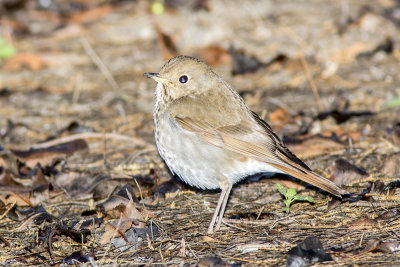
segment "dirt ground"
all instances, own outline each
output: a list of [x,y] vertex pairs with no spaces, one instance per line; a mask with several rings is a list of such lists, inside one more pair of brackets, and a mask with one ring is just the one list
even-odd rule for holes
[[[105,1],[60,0],[38,1],[11,0],[0,3],[0,264],[6,266],[77,264],[97,266],[133,265],[210,266],[304,266],[310,264],[329,266],[394,266],[400,260],[400,145],[400,1],[390,0],[229,1],[225,0]],[[301,185],[278,175],[271,178],[253,177],[236,185],[231,195],[221,230],[211,235],[205,234],[219,195],[219,191],[204,191],[189,187],[171,175],[157,153],[154,141],[152,116],[155,82],[142,76],[144,72],[157,72],[168,59],[179,54],[195,56],[205,61],[242,95],[247,104],[270,124],[291,150],[315,171],[329,178],[353,194],[341,201],[311,187]],[[283,212],[284,200],[274,185],[277,181],[285,187],[294,187],[300,196],[312,196],[316,203],[296,202],[290,208],[290,213]],[[316,248],[299,247],[300,255],[292,249],[312,235]],[[3,56],[2,40],[15,49],[15,54]]]

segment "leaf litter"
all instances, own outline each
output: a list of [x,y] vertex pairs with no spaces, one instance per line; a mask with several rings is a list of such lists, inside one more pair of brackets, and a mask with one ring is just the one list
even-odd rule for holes
[[[311,1],[306,5],[290,1],[252,1],[244,5],[239,1],[196,1],[192,2],[166,1],[161,15],[152,14],[149,1],[72,1],[18,1],[20,5],[0,3],[1,38],[17,52],[1,62],[0,69],[0,263],[8,265],[45,265],[90,263],[96,265],[132,264],[220,266],[291,265],[294,249],[300,251],[295,260],[300,266],[322,260],[324,265],[392,265],[399,260],[399,133],[398,126],[399,64],[398,4],[394,1],[378,1],[372,6],[367,0],[341,4],[336,1]],[[221,231],[211,236],[204,234],[217,199],[216,192],[193,189],[173,178],[157,154],[153,138],[152,116],[154,85],[142,77],[142,72],[157,71],[167,59],[177,54],[196,55],[210,64],[240,93],[253,110],[268,120],[287,145],[313,169],[346,188],[351,194],[342,201],[278,175],[270,178],[253,177],[236,185],[231,196]],[[287,187],[294,187],[301,198],[313,197],[314,204],[299,202],[291,204],[289,215],[283,212],[284,203],[273,185],[276,181]]]

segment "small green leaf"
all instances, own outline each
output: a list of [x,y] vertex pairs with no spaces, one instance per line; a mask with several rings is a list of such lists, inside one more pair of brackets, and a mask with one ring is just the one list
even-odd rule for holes
[[309,196],[301,196],[297,195],[295,198],[295,200],[300,201],[306,201],[312,203],[314,202],[313,198]]
[[394,99],[393,99],[383,105],[387,108],[391,108],[400,106],[400,94],[398,94],[398,96]]
[[292,188],[290,188],[287,190],[287,194],[286,197],[291,199],[295,197],[297,194],[296,190]]
[[277,183],[276,185],[275,183],[275,187],[278,189],[279,193],[286,197],[286,193],[287,194],[285,189],[283,188],[281,184]]
[[0,62],[2,59],[6,59],[15,55],[16,51],[15,47],[9,44],[2,38],[0,38]]
[[303,198],[305,199],[303,200],[310,202],[310,203],[314,203],[314,201],[312,197],[308,196],[307,196]]

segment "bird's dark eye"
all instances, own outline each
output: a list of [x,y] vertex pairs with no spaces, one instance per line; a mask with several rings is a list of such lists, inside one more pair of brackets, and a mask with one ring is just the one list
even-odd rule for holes
[[187,82],[188,81],[188,77],[186,75],[182,75],[179,79],[180,83],[182,83],[182,84]]

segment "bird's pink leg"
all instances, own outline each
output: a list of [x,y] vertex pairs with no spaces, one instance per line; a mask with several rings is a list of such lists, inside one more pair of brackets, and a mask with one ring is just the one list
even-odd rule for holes
[[[220,197],[219,198],[218,203],[214,212],[212,219],[208,228],[207,233],[210,234],[214,233],[214,231],[219,231],[220,227],[228,200],[229,198],[230,192],[232,188],[232,184],[230,183],[225,179],[224,180],[224,181],[220,183],[221,191]],[[214,226],[216,222],[218,223],[216,225],[214,229]],[[218,217],[218,221],[217,221],[217,216]]]

